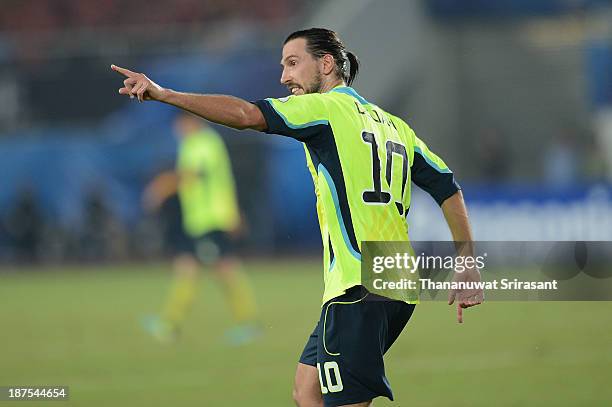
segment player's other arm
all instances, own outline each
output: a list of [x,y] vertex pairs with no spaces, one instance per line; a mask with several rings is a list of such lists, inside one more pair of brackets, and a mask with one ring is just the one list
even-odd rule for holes
[[441,208],[453,238],[455,242],[473,242],[473,237],[466,208],[461,190],[458,191],[443,201]]
[[[462,192],[458,191],[442,203],[441,207],[450,230],[456,245],[458,256],[465,256],[474,257],[474,249],[472,233],[465,204],[463,198]],[[484,293],[482,289],[467,289],[465,290],[451,290],[449,293],[448,303],[451,305],[456,302],[457,304],[457,319],[459,323],[463,323],[463,309],[477,305],[484,301]],[[478,268],[473,269],[467,269],[461,273],[456,272],[453,281],[476,282],[482,280]]]
[[125,77],[123,87],[119,89],[119,93],[133,98],[137,97],[139,101],[153,100],[172,105],[197,115],[212,122],[240,130],[251,129],[262,131],[268,127],[261,111],[256,105],[236,97],[225,95],[205,95],[179,92],[162,87],[141,73],[137,73],[111,64],[112,69]]
[[165,171],[155,176],[153,180],[148,183],[144,190],[142,200],[143,207],[149,212],[156,212],[166,200],[177,193],[181,182],[190,182],[191,180],[195,180],[203,176],[203,172],[193,169],[195,170],[183,170],[179,171],[171,170]]
[[161,206],[163,202],[176,193],[178,188],[178,177],[175,171],[164,171],[156,176],[152,181],[148,183],[143,192],[142,201],[143,207],[149,212],[157,211]]
[[[426,145],[414,135],[414,153],[411,174],[413,182],[430,194],[441,207],[443,213],[456,245],[458,256],[474,256],[473,238],[466,208],[460,188],[456,182],[453,174],[443,160],[428,149]],[[449,305],[457,303],[457,322],[463,322],[463,309],[480,304],[484,298],[483,290],[478,289],[473,290],[451,290],[448,301]],[[460,273],[455,273],[454,281],[480,281],[480,272],[476,269],[470,269]]]

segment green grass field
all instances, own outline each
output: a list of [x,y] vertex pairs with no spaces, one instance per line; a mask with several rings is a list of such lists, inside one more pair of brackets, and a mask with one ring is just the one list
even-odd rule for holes
[[[140,316],[157,310],[167,289],[170,275],[164,265],[0,272],[0,385],[69,385],[71,393],[69,402],[56,403],[81,406],[291,406],[291,389],[296,361],[318,317],[322,283],[318,262],[255,263],[246,265],[256,287],[266,332],[260,341],[247,347],[232,348],[223,343],[223,331],[229,327],[228,313],[218,288],[209,277],[202,278],[200,295],[184,329],[181,341],[172,345],[163,345],[155,342],[141,331],[138,323]],[[464,325],[456,324],[454,310],[441,302],[428,302],[419,306],[407,328],[387,356],[387,373],[394,388],[396,402],[377,399],[375,406],[612,406],[612,303],[492,302],[466,312]],[[22,401],[21,406],[35,404]]]

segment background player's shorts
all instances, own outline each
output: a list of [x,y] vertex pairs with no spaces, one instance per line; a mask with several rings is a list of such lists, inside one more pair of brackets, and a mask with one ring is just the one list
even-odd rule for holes
[[234,252],[234,243],[233,239],[228,232],[218,230],[209,232],[197,238],[191,238],[185,235],[183,240],[180,245],[179,250],[180,253],[187,253],[194,256],[204,265],[211,265],[223,258],[230,257]]
[[412,315],[415,306],[401,301],[395,301],[369,293],[363,286],[354,286],[343,295],[332,299],[323,306],[320,319],[309,339],[300,358],[300,363],[317,367],[325,406],[327,407],[358,403],[370,400],[378,396],[385,396],[393,400],[392,392],[384,370],[383,356],[397,338]]

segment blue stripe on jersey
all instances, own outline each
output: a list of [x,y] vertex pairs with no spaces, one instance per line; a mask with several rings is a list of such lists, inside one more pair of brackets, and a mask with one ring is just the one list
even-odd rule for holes
[[419,147],[415,146],[414,149],[415,152],[420,154],[430,166],[437,170],[438,172],[443,173],[452,173],[452,171],[448,168],[444,169],[440,168],[437,164],[430,160],[422,151]]
[[353,88],[349,87],[338,87],[333,89],[329,92],[335,92],[347,94],[357,99],[360,103],[364,105],[368,105],[370,103],[369,102],[358,94]]
[[323,124],[324,125],[328,125],[330,121],[326,120],[319,120],[306,123],[302,124],[294,124],[289,121],[284,115],[275,108],[270,97],[264,100],[268,101],[270,106],[283,120],[287,126],[292,129],[301,129],[314,126]]
[[323,164],[319,163],[317,170],[324,175],[331,192],[336,212],[337,218],[338,219],[345,244],[352,256],[361,262],[361,254],[355,251],[350,242],[347,231],[345,226],[340,208],[339,200],[338,195],[335,184],[331,176],[328,171]]
[[328,271],[331,272],[333,270],[336,263],[336,259],[335,256],[331,263]]

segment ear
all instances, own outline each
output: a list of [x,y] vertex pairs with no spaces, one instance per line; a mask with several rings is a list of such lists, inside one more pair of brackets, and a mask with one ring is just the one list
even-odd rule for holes
[[328,75],[334,72],[335,66],[335,60],[332,55],[328,54],[325,54],[321,59],[321,65],[322,72],[324,75]]

